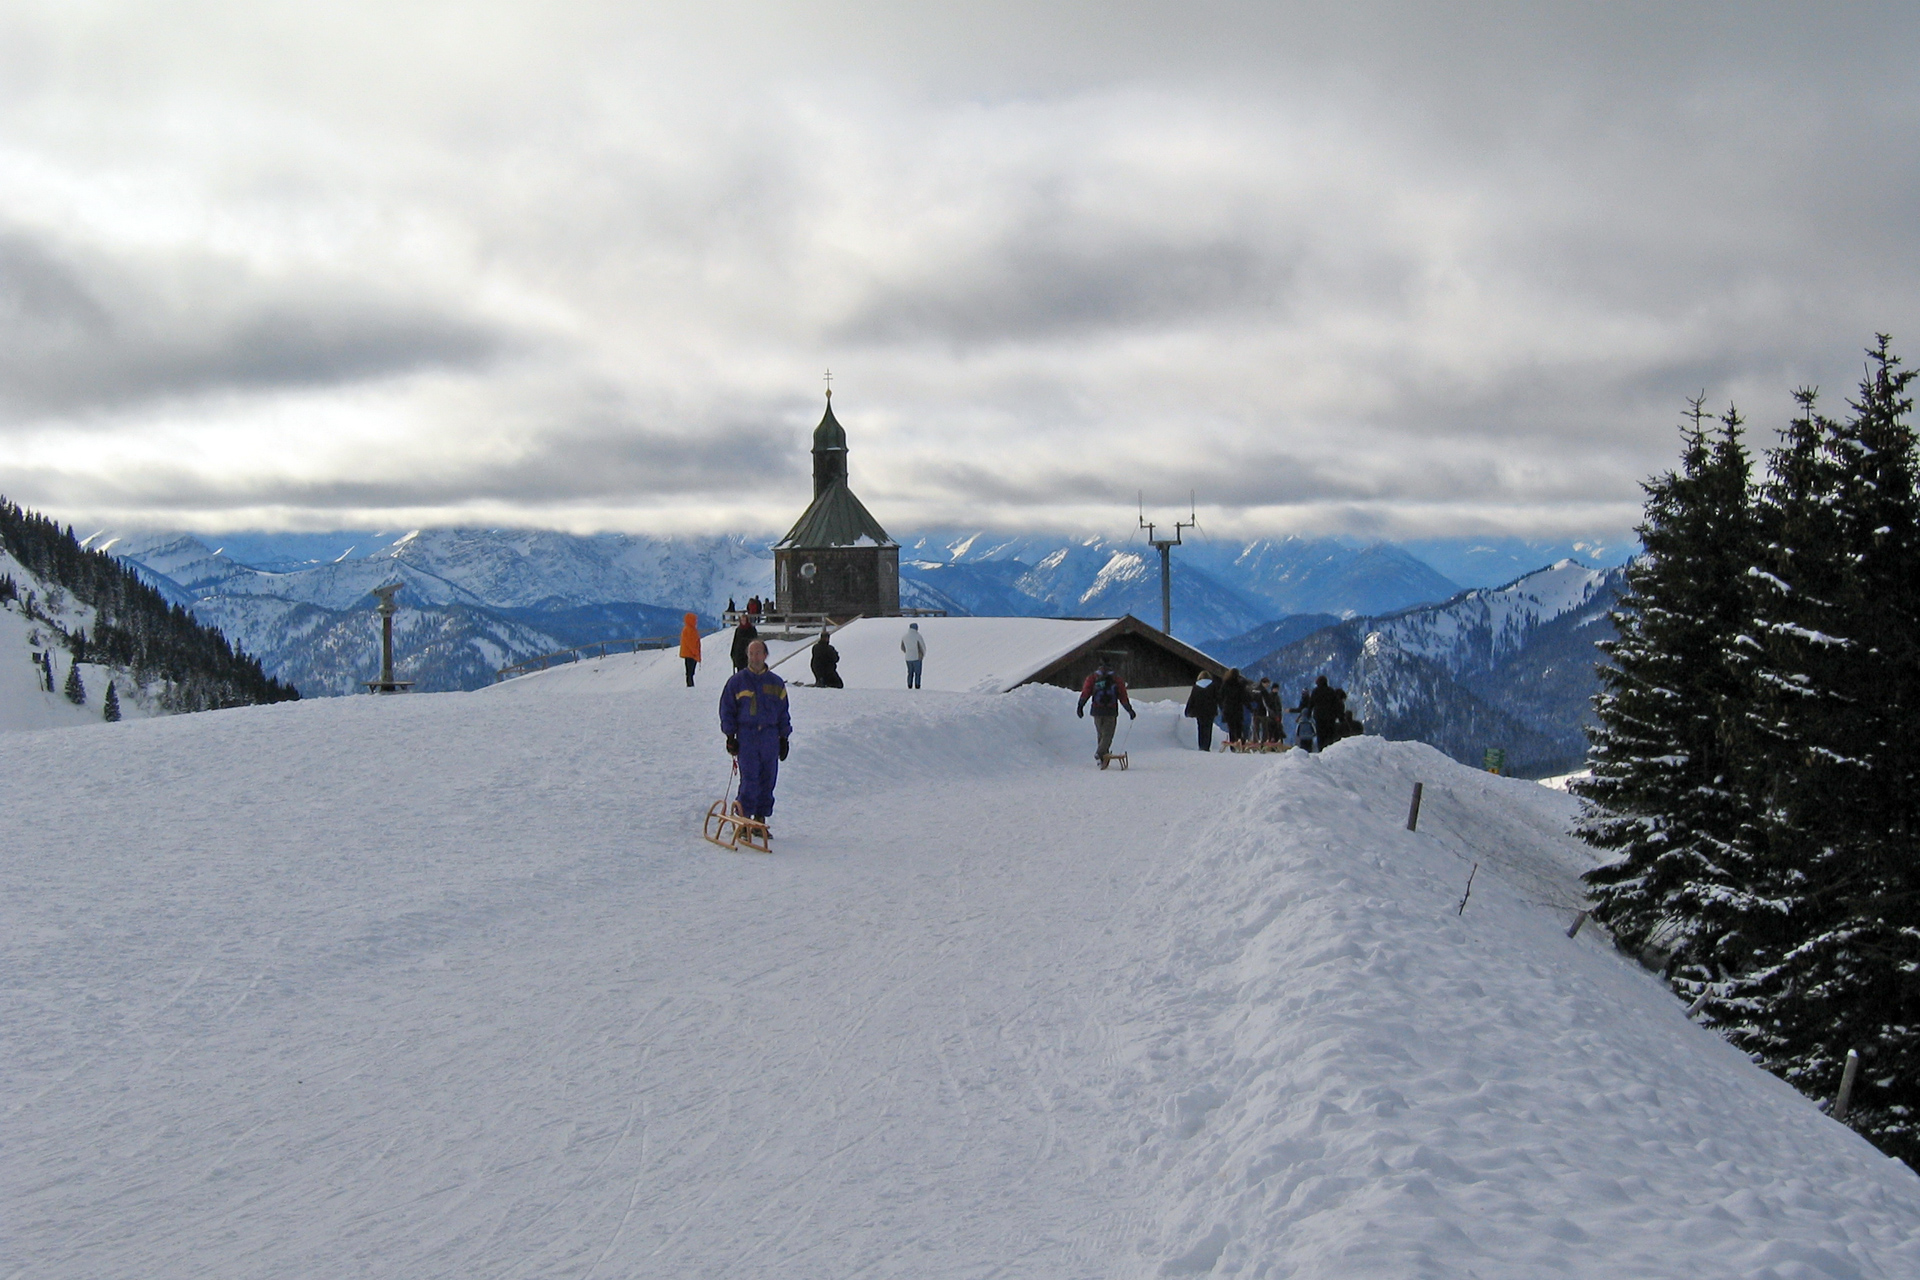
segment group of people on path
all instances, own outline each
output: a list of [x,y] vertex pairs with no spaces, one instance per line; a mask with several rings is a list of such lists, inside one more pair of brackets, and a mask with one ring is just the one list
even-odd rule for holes
[[[727,749],[740,768],[738,813],[764,824],[772,812],[780,762],[788,757],[792,730],[786,682],[767,663],[768,649],[755,627],[757,597],[734,629],[730,650],[734,671],[721,692],[719,718]],[[1346,705],[1346,693],[1321,675],[1290,709],[1271,678],[1249,681],[1236,667],[1217,678],[1204,669],[1194,683],[1184,713],[1197,722],[1197,746],[1210,752],[1216,723],[1223,728],[1229,749],[1241,744],[1286,742],[1285,714],[1297,714],[1298,745],[1314,752],[1363,729]],[[1092,715],[1096,732],[1096,761],[1104,761],[1111,755],[1120,711],[1137,718],[1124,681],[1103,658],[1082,684],[1075,716]],[[810,649],[809,661],[815,687],[844,688],[830,628],[824,628]],[[917,622],[910,623],[900,642],[908,689],[919,689],[927,646]],[[685,613],[679,646],[687,687],[694,687],[696,670],[703,659],[698,615]]]
[[1326,676],[1319,676],[1311,689],[1303,690],[1298,704],[1288,709],[1277,685],[1265,676],[1252,683],[1235,667],[1218,678],[1203,670],[1190,692],[1184,714],[1197,722],[1197,749],[1211,752],[1216,722],[1224,731],[1227,748],[1286,743],[1285,714],[1298,715],[1296,744],[1310,751],[1320,750],[1343,737],[1359,735],[1363,728],[1347,707],[1345,690],[1330,685]]

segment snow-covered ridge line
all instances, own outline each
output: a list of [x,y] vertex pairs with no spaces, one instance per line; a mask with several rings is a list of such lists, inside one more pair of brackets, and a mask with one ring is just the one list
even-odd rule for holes
[[[1550,789],[1466,770],[1425,747],[1366,739],[1339,744],[1325,757],[1284,756],[1204,834],[1201,853],[1152,892],[1168,965],[1133,976],[1129,1002],[1154,1011],[1160,1038],[1132,1063],[1142,1093],[1166,1098],[1163,1124],[1139,1134],[1130,1155],[1152,1168],[1167,1216],[1157,1273],[1313,1277],[1421,1274],[1682,1277],[1829,1275],[1892,1277],[1920,1273],[1920,1180],[1686,1016],[1665,987],[1614,951],[1596,928],[1566,938],[1590,852],[1563,834],[1572,805]],[[1406,796],[1415,780],[1427,783],[1419,833],[1404,830]]]
[[1498,588],[1468,590],[1438,605],[1403,611],[1372,622],[1371,631],[1400,651],[1439,661],[1458,671],[1464,653],[1472,652],[1474,662],[1492,666],[1524,644],[1528,636],[1543,624],[1591,605],[1619,575],[1619,570],[1593,569],[1571,560],[1562,560]]

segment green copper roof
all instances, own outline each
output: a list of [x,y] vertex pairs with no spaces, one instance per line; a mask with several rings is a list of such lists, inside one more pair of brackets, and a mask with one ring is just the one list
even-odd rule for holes
[[830,398],[824,415],[813,435],[812,450],[817,451],[834,449],[843,450],[848,448],[846,433],[834,416]]
[[776,546],[786,548],[839,547],[859,545],[864,541],[870,545],[889,546],[897,545],[842,480],[834,482],[814,500],[782,541]]

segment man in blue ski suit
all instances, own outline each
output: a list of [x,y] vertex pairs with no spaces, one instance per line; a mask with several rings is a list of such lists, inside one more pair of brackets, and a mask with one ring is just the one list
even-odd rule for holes
[[739,808],[744,815],[764,822],[773,807],[779,762],[787,757],[791,732],[788,697],[784,680],[768,668],[766,643],[755,639],[747,648],[747,666],[729,678],[721,694],[719,712],[721,729],[726,736],[727,751],[738,758],[740,775]]

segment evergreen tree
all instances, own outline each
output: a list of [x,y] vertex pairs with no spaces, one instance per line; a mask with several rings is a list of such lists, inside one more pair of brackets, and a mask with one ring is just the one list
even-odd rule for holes
[[42,651],[39,655],[44,690],[49,693],[54,692],[55,687],[50,658],[50,652]]
[[1740,839],[1739,891],[1725,895],[1722,952],[1737,972],[1709,1008],[1736,1044],[1813,1097],[1833,1096],[1849,1048],[1858,1049],[1865,1063],[1848,1122],[1889,1152],[1920,1164],[1920,947],[1920,873],[1913,850],[1920,819],[1920,495],[1907,372],[1881,334],[1849,417],[1838,423],[1819,414],[1812,391],[1800,393],[1801,411],[1772,457],[1761,505],[1763,543],[1757,569],[1750,671],[1752,703],[1744,722],[1750,765],[1751,821]]
[[110,680],[103,706],[103,719],[109,723],[118,722],[122,718],[120,706],[114,681]]
[[1627,592],[1612,617],[1617,637],[1600,645],[1605,655],[1590,752],[1591,776],[1576,787],[1586,804],[1578,834],[1616,857],[1588,875],[1594,914],[1629,951],[1668,959],[1670,970],[1692,977],[1713,970],[1712,948],[1700,933],[1704,907],[1729,880],[1728,853],[1742,822],[1726,721],[1742,704],[1742,680],[1728,658],[1749,612],[1745,576],[1757,548],[1751,472],[1737,411],[1730,408],[1716,426],[1694,398],[1683,421],[1681,469],[1648,481],[1644,521],[1638,531],[1645,550],[1627,569]]
[[72,662],[70,666],[64,689],[64,693],[67,699],[76,705],[85,705],[85,691],[77,662]]

